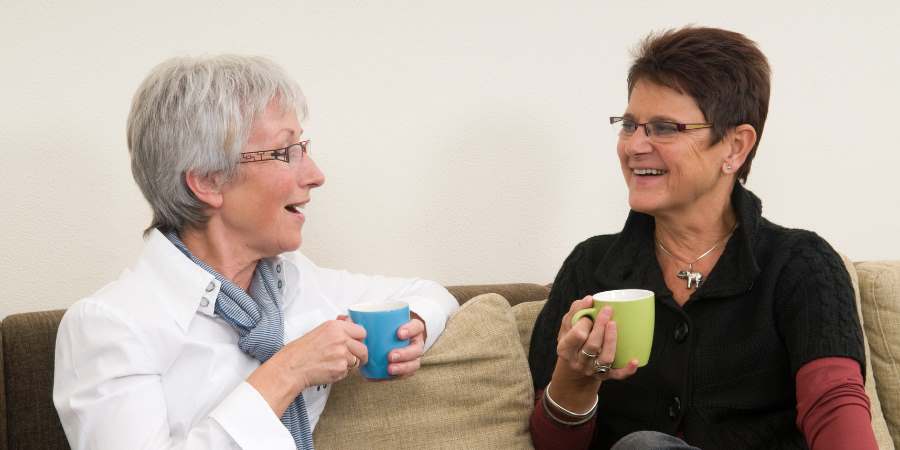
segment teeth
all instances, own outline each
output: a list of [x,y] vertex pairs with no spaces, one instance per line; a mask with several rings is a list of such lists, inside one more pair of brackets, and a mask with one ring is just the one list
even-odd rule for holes
[[298,213],[300,213],[302,209],[303,209],[305,205],[301,204],[297,204],[293,205],[288,205],[287,208],[288,209]]
[[657,169],[633,169],[633,173],[637,175],[662,175],[666,173],[668,171]]

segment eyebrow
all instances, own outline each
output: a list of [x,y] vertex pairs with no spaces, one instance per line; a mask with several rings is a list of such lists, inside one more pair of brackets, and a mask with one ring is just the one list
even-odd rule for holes
[[[651,116],[648,122],[660,122],[683,123],[695,123],[693,122],[681,122],[677,119],[670,116],[662,115],[655,115]],[[637,122],[637,121],[634,115],[630,113],[624,113],[622,117]]]

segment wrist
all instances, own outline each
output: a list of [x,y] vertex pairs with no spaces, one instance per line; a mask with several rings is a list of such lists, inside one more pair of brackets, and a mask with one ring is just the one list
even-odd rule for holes
[[411,320],[412,319],[416,319],[423,323],[423,329],[422,336],[423,342],[427,341],[427,324],[426,324],[424,319],[416,313],[414,311],[410,311]]
[[594,417],[598,404],[599,396],[595,393],[593,403],[587,411],[581,412],[569,410],[556,402],[551,395],[551,391],[552,381],[545,388],[541,399],[544,410],[549,418],[558,423],[570,426],[578,426],[588,422]]
[[296,375],[290,368],[282,366],[277,354],[261,365],[247,377],[246,382],[257,390],[279,417],[300,392],[307,387],[305,383],[305,377]]
[[602,384],[602,380],[591,376],[586,376],[580,373],[574,373],[566,369],[564,361],[558,364],[551,377],[551,381],[548,385],[552,384],[552,398],[557,404],[566,409],[572,411],[587,411],[596,402],[598,390]]
[[288,396],[295,397],[302,391],[310,386],[309,379],[306,372],[303,367],[296,365],[299,361],[292,361],[288,358],[282,358],[282,352],[278,352],[269,359],[264,365],[270,365],[280,385],[285,387]]

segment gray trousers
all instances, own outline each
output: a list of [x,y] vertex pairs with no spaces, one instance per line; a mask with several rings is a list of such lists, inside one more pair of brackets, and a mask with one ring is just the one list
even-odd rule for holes
[[679,438],[663,433],[652,431],[638,431],[625,436],[613,445],[610,450],[701,450],[698,448],[687,444]]

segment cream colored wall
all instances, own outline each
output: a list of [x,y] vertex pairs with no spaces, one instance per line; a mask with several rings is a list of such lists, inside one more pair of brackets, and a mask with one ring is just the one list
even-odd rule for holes
[[751,12],[716,1],[655,2],[392,1],[280,1],[239,2],[162,0],[153,2],[0,0],[0,193],[0,272],[5,278],[0,317],[17,312],[65,307],[111,280],[136,257],[150,212],[131,178],[123,131],[131,95],[151,66],[172,55],[226,52],[266,54],[285,66],[302,84],[309,98],[316,159],[329,177],[309,208],[303,251],[322,265],[366,272],[423,276],[446,283],[549,282],[573,245],[588,236],[618,231],[628,208],[614,153],[615,140],[604,118],[624,110],[628,49],[650,30],[695,23],[736,29],[759,41],[774,70],[774,87],[769,120],[749,184],[764,200],[766,216],[783,225],[814,229],[853,259],[900,259],[900,206],[898,138],[900,2],[753,3]]

